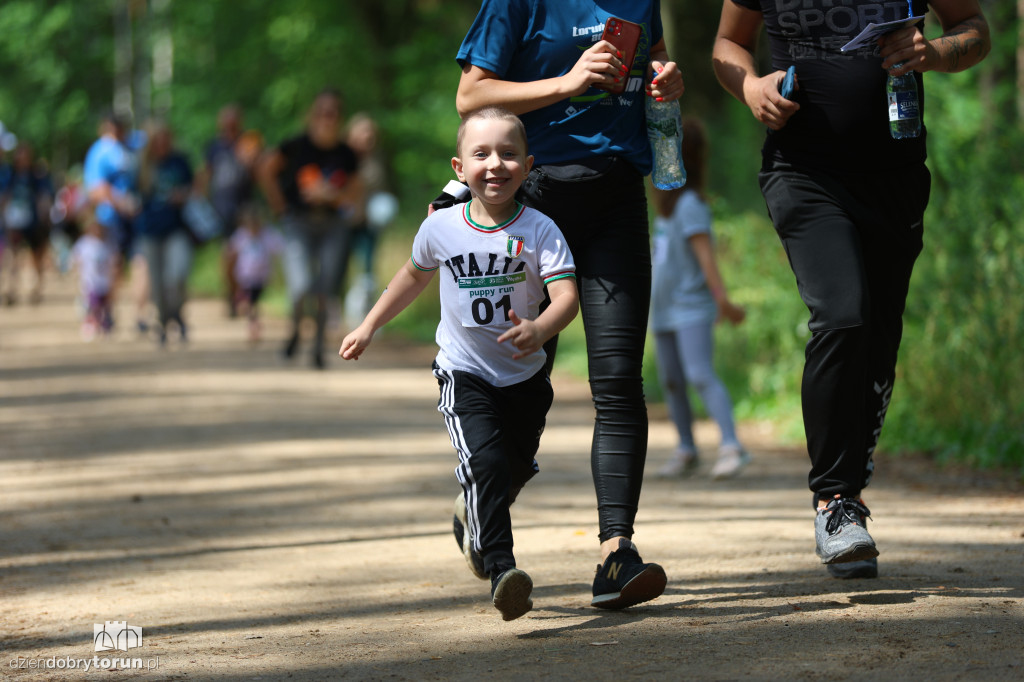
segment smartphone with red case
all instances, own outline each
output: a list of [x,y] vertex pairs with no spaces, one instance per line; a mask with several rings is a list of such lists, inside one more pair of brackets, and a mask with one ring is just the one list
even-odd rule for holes
[[628,77],[629,71],[632,67],[642,30],[640,25],[632,22],[614,17],[609,17],[606,22],[601,39],[609,42],[622,53],[621,60],[628,70],[621,78],[619,82],[606,85],[600,84],[595,87],[617,94],[624,91]]

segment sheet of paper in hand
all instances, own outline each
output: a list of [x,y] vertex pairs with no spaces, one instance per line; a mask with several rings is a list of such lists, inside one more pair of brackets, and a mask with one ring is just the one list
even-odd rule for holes
[[881,24],[870,23],[855,37],[849,42],[841,47],[841,52],[846,52],[851,51],[872,43],[882,36],[893,31],[914,25],[922,20],[924,16],[916,16],[889,22],[879,23]]

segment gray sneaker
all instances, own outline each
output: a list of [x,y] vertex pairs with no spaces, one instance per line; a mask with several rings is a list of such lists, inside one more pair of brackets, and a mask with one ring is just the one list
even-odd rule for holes
[[839,579],[873,579],[878,577],[878,565],[877,556],[866,560],[841,563],[836,563],[825,565],[830,576]]
[[678,448],[666,463],[658,470],[657,475],[660,478],[676,478],[690,475],[698,468],[699,462],[699,458],[696,452]]
[[459,494],[455,501],[453,523],[453,532],[457,543],[464,556],[471,571],[478,578],[486,581],[489,577],[485,571],[482,556],[473,548],[472,537],[469,530],[467,519],[467,513],[464,492]]
[[834,564],[861,561],[877,557],[879,553],[872,538],[866,529],[866,519],[871,515],[868,509],[861,501],[851,498],[845,498],[837,495],[825,507],[817,510],[815,522],[816,552],[823,564]]
[[731,478],[739,474],[741,470],[749,464],[751,457],[746,451],[737,446],[722,446],[719,451],[718,457],[716,462],[712,468],[710,474],[712,480],[721,480]]

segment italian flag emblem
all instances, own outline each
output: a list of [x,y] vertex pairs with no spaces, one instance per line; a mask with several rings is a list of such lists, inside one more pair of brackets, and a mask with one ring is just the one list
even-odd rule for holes
[[509,256],[516,258],[522,253],[524,246],[524,238],[521,236],[509,236],[507,243],[507,251]]

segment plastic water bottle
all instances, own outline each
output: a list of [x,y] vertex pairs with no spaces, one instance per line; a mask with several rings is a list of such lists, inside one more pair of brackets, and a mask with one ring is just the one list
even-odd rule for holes
[[653,157],[652,181],[655,187],[662,190],[675,189],[684,186],[686,179],[686,174],[681,155],[682,133],[681,115],[678,101],[658,101],[652,97],[646,97],[646,126]]
[[921,125],[920,113],[916,78],[914,72],[911,71],[901,76],[888,76],[886,87],[889,115],[889,125],[892,139],[916,138],[920,135]]

